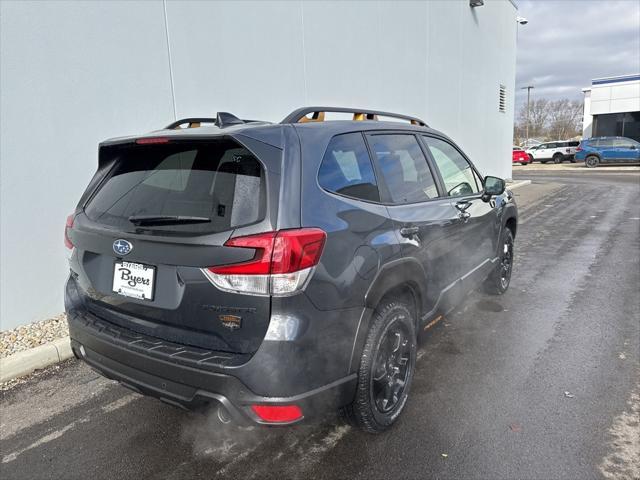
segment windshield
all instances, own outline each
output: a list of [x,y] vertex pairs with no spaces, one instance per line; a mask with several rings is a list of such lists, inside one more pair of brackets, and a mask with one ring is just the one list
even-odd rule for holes
[[232,140],[151,145],[131,145],[115,148],[112,154],[114,165],[107,178],[85,207],[85,212],[91,220],[127,231],[134,231],[138,228],[186,233],[210,233],[219,232],[254,223],[264,219],[265,209],[265,188],[264,171],[258,159],[248,150]]

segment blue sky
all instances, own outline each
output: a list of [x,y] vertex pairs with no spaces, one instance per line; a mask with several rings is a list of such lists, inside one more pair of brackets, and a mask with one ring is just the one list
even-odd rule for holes
[[526,90],[520,90],[523,86],[534,85],[533,97],[556,99],[564,98],[582,99],[581,89],[590,85],[593,78],[640,73],[640,0],[517,0],[519,15],[528,19],[528,25],[518,25],[518,41],[516,87],[516,109],[526,100]]

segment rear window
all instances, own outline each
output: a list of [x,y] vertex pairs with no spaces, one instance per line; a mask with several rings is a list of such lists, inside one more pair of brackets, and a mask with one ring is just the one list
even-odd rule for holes
[[[90,200],[85,209],[85,213],[91,220],[127,231],[133,231],[137,228],[196,234],[219,232],[258,222],[265,217],[265,180],[262,165],[252,153],[232,140],[206,142],[114,147],[112,152],[114,165],[106,180]],[[172,217],[182,217],[173,222]]]

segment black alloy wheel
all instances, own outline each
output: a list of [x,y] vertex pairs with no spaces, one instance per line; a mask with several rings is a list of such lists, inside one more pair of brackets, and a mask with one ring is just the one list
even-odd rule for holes
[[505,228],[500,252],[499,260],[493,271],[485,281],[484,286],[487,293],[495,295],[501,295],[506,292],[509,286],[513,267],[514,255],[514,238],[513,233],[509,228]]
[[379,433],[389,428],[397,419],[403,410],[408,399],[409,391],[415,368],[417,352],[416,321],[408,300],[404,297],[399,298],[395,296],[383,299],[374,313],[360,359],[355,397],[352,403],[340,411],[349,422],[370,433]]
[[379,413],[387,413],[397,406],[404,391],[410,373],[411,343],[406,326],[399,322],[394,322],[386,331],[380,342],[374,364],[373,375],[371,381],[371,394]]

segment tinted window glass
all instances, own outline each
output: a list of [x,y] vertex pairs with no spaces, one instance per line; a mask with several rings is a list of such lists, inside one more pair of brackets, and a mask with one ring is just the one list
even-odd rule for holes
[[633,146],[637,145],[637,143],[630,139],[624,138],[617,138],[619,139],[614,139],[614,145],[615,147],[624,148],[630,148]]
[[143,228],[151,230],[173,231],[184,233],[207,233],[223,231],[254,223],[265,217],[265,185],[264,172],[260,163],[249,151],[233,141],[218,142],[114,147],[111,153],[115,162],[114,167],[106,181],[89,202],[85,209],[87,216],[92,220],[128,231],[136,230],[130,217],[161,216],[199,217],[204,220],[200,223],[158,224],[145,224]]
[[398,204],[412,203],[429,200],[438,196],[436,184],[417,140],[413,135],[390,134],[386,135],[369,135],[369,142],[376,158],[393,203]]
[[611,139],[599,139],[597,142],[597,146],[600,147],[612,147],[613,145],[613,140]]
[[361,133],[353,133],[336,136],[332,139],[328,146],[319,171],[319,184],[325,189],[339,194],[370,201],[379,201],[379,193],[370,158]]
[[453,196],[466,195],[480,192],[482,188],[481,182],[477,180],[477,176],[468,162],[452,145],[442,140],[431,137],[423,137],[435,161],[443,179],[448,195]]
[[567,143],[569,143],[569,146],[573,147],[577,147],[578,146],[580,142],[578,141],[572,141]]

